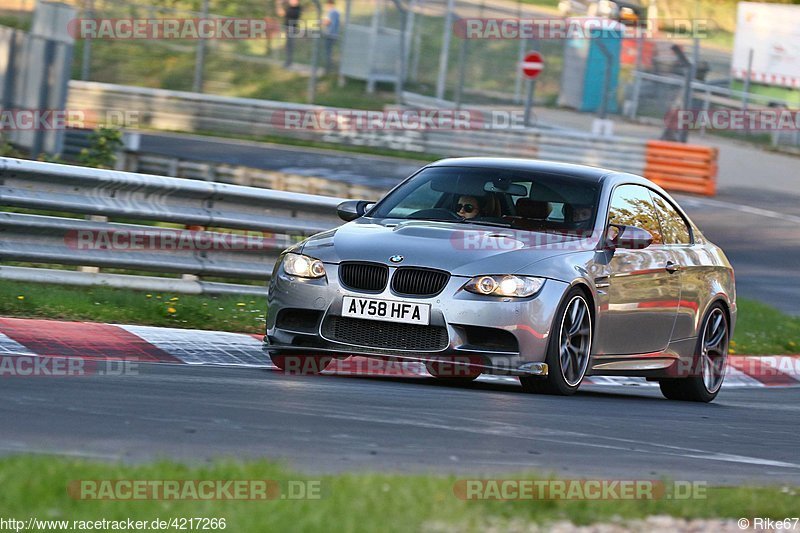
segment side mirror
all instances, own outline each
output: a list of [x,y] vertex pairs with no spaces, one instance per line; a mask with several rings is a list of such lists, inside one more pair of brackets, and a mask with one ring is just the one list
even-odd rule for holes
[[343,220],[347,222],[354,220],[364,215],[370,202],[362,200],[350,200],[341,203],[337,207],[337,215]]
[[644,249],[651,245],[653,241],[653,236],[649,231],[635,226],[620,225],[612,224],[609,227],[606,237],[606,244],[609,249]]

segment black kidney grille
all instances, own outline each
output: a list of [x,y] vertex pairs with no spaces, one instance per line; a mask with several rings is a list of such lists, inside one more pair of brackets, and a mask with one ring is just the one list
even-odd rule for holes
[[418,268],[406,267],[397,269],[392,279],[392,290],[398,294],[422,296],[433,296],[441,292],[445,287],[449,279],[449,274],[441,271],[424,269]]
[[371,263],[342,263],[339,268],[339,275],[342,285],[350,289],[377,292],[383,291],[387,284],[389,273],[388,267],[384,265]]
[[331,316],[325,320],[323,330],[324,336],[335,341],[361,346],[386,349],[425,351],[437,351],[445,349],[448,345],[448,337],[446,328],[437,326],[429,326],[358,319],[349,317]]

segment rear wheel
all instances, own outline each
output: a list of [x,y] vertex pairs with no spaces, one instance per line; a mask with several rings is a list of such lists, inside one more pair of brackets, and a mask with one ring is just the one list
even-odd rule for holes
[[698,341],[693,362],[692,374],[700,374],[682,378],[673,378],[660,380],[660,389],[665,397],[672,400],[711,402],[718,394],[723,382],[726,368],[730,331],[727,316],[721,303],[716,303],[708,312],[704,321]]
[[575,393],[583,380],[589,364],[593,333],[592,316],[587,298],[580,289],[574,288],[568,292],[558,309],[555,322],[551,332],[546,362],[549,370],[547,378],[529,377],[520,377],[521,384],[527,392],[547,394],[570,395]]
[[271,361],[276,367],[285,373],[289,374],[304,375],[311,375],[318,374],[326,369],[330,364],[334,358],[330,356],[310,355],[270,354]]

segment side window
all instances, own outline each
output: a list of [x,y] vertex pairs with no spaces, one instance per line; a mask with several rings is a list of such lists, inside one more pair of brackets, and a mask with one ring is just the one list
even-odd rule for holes
[[648,189],[637,185],[623,185],[616,188],[613,194],[609,211],[609,223],[634,226],[647,230],[653,235],[653,244],[663,244],[662,234],[656,209],[652,202]]
[[651,195],[659,216],[664,242],[666,244],[691,244],[691,234],[688,226],[685,220],[669,202],[658,193],[651,191]]

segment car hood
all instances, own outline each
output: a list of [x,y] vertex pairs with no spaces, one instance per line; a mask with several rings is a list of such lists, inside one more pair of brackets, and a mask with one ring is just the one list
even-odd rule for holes
[[329,263],[338,263],[342,261],[369,261],[392,265],[388,258],[398,255],[404,257],[396,266],[422,266],[445,270],[454,275],[468,276],[519,272],[531,265],[554,256],[593,249],[596,243],[566,235],[469,224],[432,221],[391,219],[359,219],[332,230],[318,234],[305,241],[302,253]]

